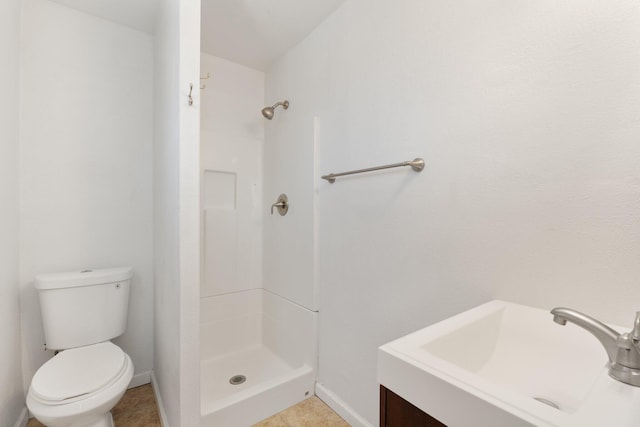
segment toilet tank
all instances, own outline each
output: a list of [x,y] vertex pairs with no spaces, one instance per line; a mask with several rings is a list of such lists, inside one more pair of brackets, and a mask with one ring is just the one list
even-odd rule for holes
[[39,295],[46,346],[49,349],[59,350],[73,348],[110,340],[122,334],[126,328],[130,287],[133,268],[127,267],[117,268],[37,275],[34,283]]

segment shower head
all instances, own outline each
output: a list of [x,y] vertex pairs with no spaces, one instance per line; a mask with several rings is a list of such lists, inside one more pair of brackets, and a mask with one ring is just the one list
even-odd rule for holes
[[270,107],[266,107],[262,109],[262,114],[266,119],[271,120],[274,116],[274,109],[281,105],[285,110],[288,109],[289,105],[289,101],[286,100],[282,102],[277,102],[277,103]]

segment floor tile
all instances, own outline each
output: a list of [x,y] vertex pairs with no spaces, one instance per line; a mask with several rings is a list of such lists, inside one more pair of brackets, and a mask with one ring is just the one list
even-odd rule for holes
[[321,400],[317,397],[313,396],[253,426],[254,427],[350,427],[350,425],[339,416]]

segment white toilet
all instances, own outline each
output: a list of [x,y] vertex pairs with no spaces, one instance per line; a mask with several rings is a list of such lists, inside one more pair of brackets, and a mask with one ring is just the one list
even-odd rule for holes
[[42,423],[49,427],[114,427],[110,411],[124,394],[133,376],[133,365],[128,355],[117,346],[109,341],[125,332],[132,270],[127,267],[77,272],[37,275],[35,285],[39,295],[47,349],[63,350],[41,366],[32,379],[26,402],[31,413]]

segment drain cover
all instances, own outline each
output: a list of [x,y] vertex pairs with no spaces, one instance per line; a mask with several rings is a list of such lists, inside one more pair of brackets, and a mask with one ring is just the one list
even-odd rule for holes
[[243,375],[235,375],[230,378],[229,383],[233,385],[239,385],[245,382],[246,381],[246,377]]
[[534,399],[540,402],[552,407],[556,409],[560,409],[558,405],[554,402],[544,398],[540,397],[534,397]]

